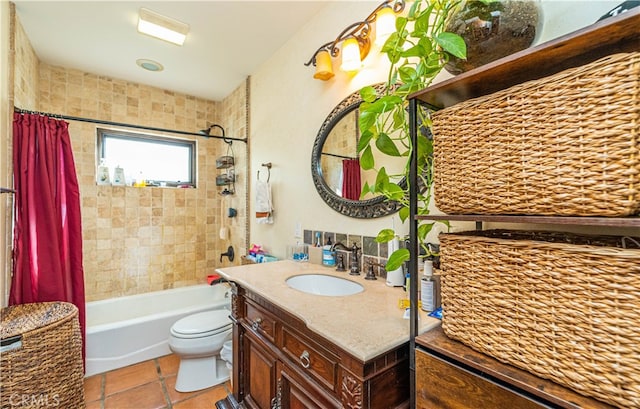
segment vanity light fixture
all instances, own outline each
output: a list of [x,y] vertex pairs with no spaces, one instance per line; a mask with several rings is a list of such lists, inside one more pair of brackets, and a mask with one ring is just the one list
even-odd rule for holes
[[361,69],[362,61],[370,53],[372,25],[376,22],[376,45],[383,44],[395,29],[395,15],[403,11],[405,6],[405,0],[386,0],[375,9],[365,20],[352,24],[343,30],[335,40],[326,43],[319,47],[305,66],[313,65],[317,68],[313,78],[326,81],[334,76],[332,59],[341,55],[342,61],[340,68],[344,71],[351,72]]
[[139,32],[177,45],[182,46],[189,31],[189,25],[169,17],[164,16],[160,14],[145,8],[140,8],[139,13],[138,26],[137,28]]

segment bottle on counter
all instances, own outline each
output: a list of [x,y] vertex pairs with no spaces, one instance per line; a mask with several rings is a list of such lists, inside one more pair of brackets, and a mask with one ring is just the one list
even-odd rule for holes
[[332,251],[331,246],[332,248],[332,243],[330,237],[327,239],[327,243],[323,246],[322,259],[322,264],[325,266],[335,266],[335,251]]
[[425,312],[430,312],[436,309],[435,302],[436,302],[435,285],[433,277],[433,260],[425,260],[424,263],[423,276],[421,280],[421,307]]
[[100,185],[110,185],[111,183],[110,176],[110,172],[108,167],[105,161],[105,159],[100,159],[100,163],[97,169],[97,184]]

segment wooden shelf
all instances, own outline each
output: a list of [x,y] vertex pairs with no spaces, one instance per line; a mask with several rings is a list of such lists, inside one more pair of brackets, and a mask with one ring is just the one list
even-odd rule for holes
[[539,216],[517,215],[464,215],[456,214],[454,215],[434,215],[416,216],[416,220],[429,220],[468,221],[493,222],[516,223],[548,224],[569,225],[604,226],[613,227],[640,227],[640,217],[584,217],[558,216]]
[[583,65],[613,53],[636,51],[640,49],[640,8],[634,8],[615,17],[611,17],[561,37],[524,50],[469,71],[410,95],[409,98],[415,98],[436,109],[448,107],[468,99],[490,94],[523,82],[538,79],[557,73],[566,69]]
[[502,363],[495,359],[476,351],[460,342],[448,338],[440,326],[416,337],[415,341],[417,345],[428,351],[444,358],[455,364],[462,366],[498,381],[503,382],[554,404],[562,408],[612,408],[612,406],[577,393],[572,390],[553,382],[539,377],[510,365]]

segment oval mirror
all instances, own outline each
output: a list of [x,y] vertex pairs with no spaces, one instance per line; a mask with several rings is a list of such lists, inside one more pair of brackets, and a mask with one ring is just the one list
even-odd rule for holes
[[[400,206],[397,202],[386,200],[384,196],[365,196],[360,198],[361,188],[367,181],[371,186],[374,182],[377,174],[376,170],[365,171],[360,168],[357,147],[359,136],[358,120],[359,114],[359,107],[362,101],[358,90],[344,99],[332,110],[323,123],[316,137],[312,152],[312,175],[315,187],[322,199],[334,210],[344,215],[357,218],[376,218],[392,214],[399,210]],[[380,153],[376,158],[376,163],[382,160],[389,174],[400,174],[406,162],[406,158],[393,158]],[[384,91],[384,82],[374,86],[379,95]]]

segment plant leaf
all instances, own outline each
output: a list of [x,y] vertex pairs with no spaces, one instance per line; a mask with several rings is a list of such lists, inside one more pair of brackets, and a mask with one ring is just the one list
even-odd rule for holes
[[424,36],[427,33],[429,26],[430,13],[426,12],[427,13],[421,13],[416,19],[414,26],[414,31],[413,36],[417,38]]
[[416,70],[412,67],[407,66],[405,67],[401,67],[399,70],[400,77],[402,81],[406,83],[415,81],[416,77],[417,79]]
[[385,269],[388,271],[393,271],[401,267],[403,263],[410,259],[410,254],[409,249],[403,248],[395,251],[391,254],[386,264]]
[[399,216],[403,224],[410,216],[410,211],[409,207],[401,207],[398,213]]
[[387,198],[391,200],[397,201],[402,199],[403,198],[405,193],[403,189],[401,187],[394,183],[389,183],[385,185],[384,189],[384,193]]
[[420,57],[426,54],[424,50],[420,44],[418,44],[402,52],[401,55],[403,58],[416,57]]
[[374,102],[377,98],[377,94],[373,86],[365,86],[360,90],[360,94],[363,101],[370,102]]
[[373,132],[369,131],[371,130],[367,130],[363,132],[362,132],[360,138],[358,142],[357,151],[360,152],[368,146],[369,146],[371,140],[373,136]]
[[445,51],[454,56],[462,59],[466,59],[466,44],[461,36],[457,34],[452,33],[448,32],[442,32],[437,35],[435,39],[438,45],[444,49]]
[[375,125],[378,117],[378,113],[374,111],[371,107],[369,107],[360,111],[359,120],[358,118],[360,132],[362,133],[368,130]]
[[364,150],[361,155],[360,158],[360,165],[363,170],[370,170],[374,168],[375,164],[374,158],[372,152],[371,146],[369,144]]
[[375,186],[377,191],[381,191],[384,190],[384,186],[389,183],[389,177],[384,166],[378,172],[376,176]]
[[401,156],[401,155],[394,142],[386,133],[383,132],[378,135],[378,137],[376,140],[376,147],[383,153],[390,156]]
[[394,239],[395,237],[395,231],[392,229],[382,229],[378,234],[376,237],[375,241],[379,243],[386,243]]
[[420,241],[420,242],[424,242],[428,233],[432,230],[434,223],[426,223],[418,226],[418,237]]

